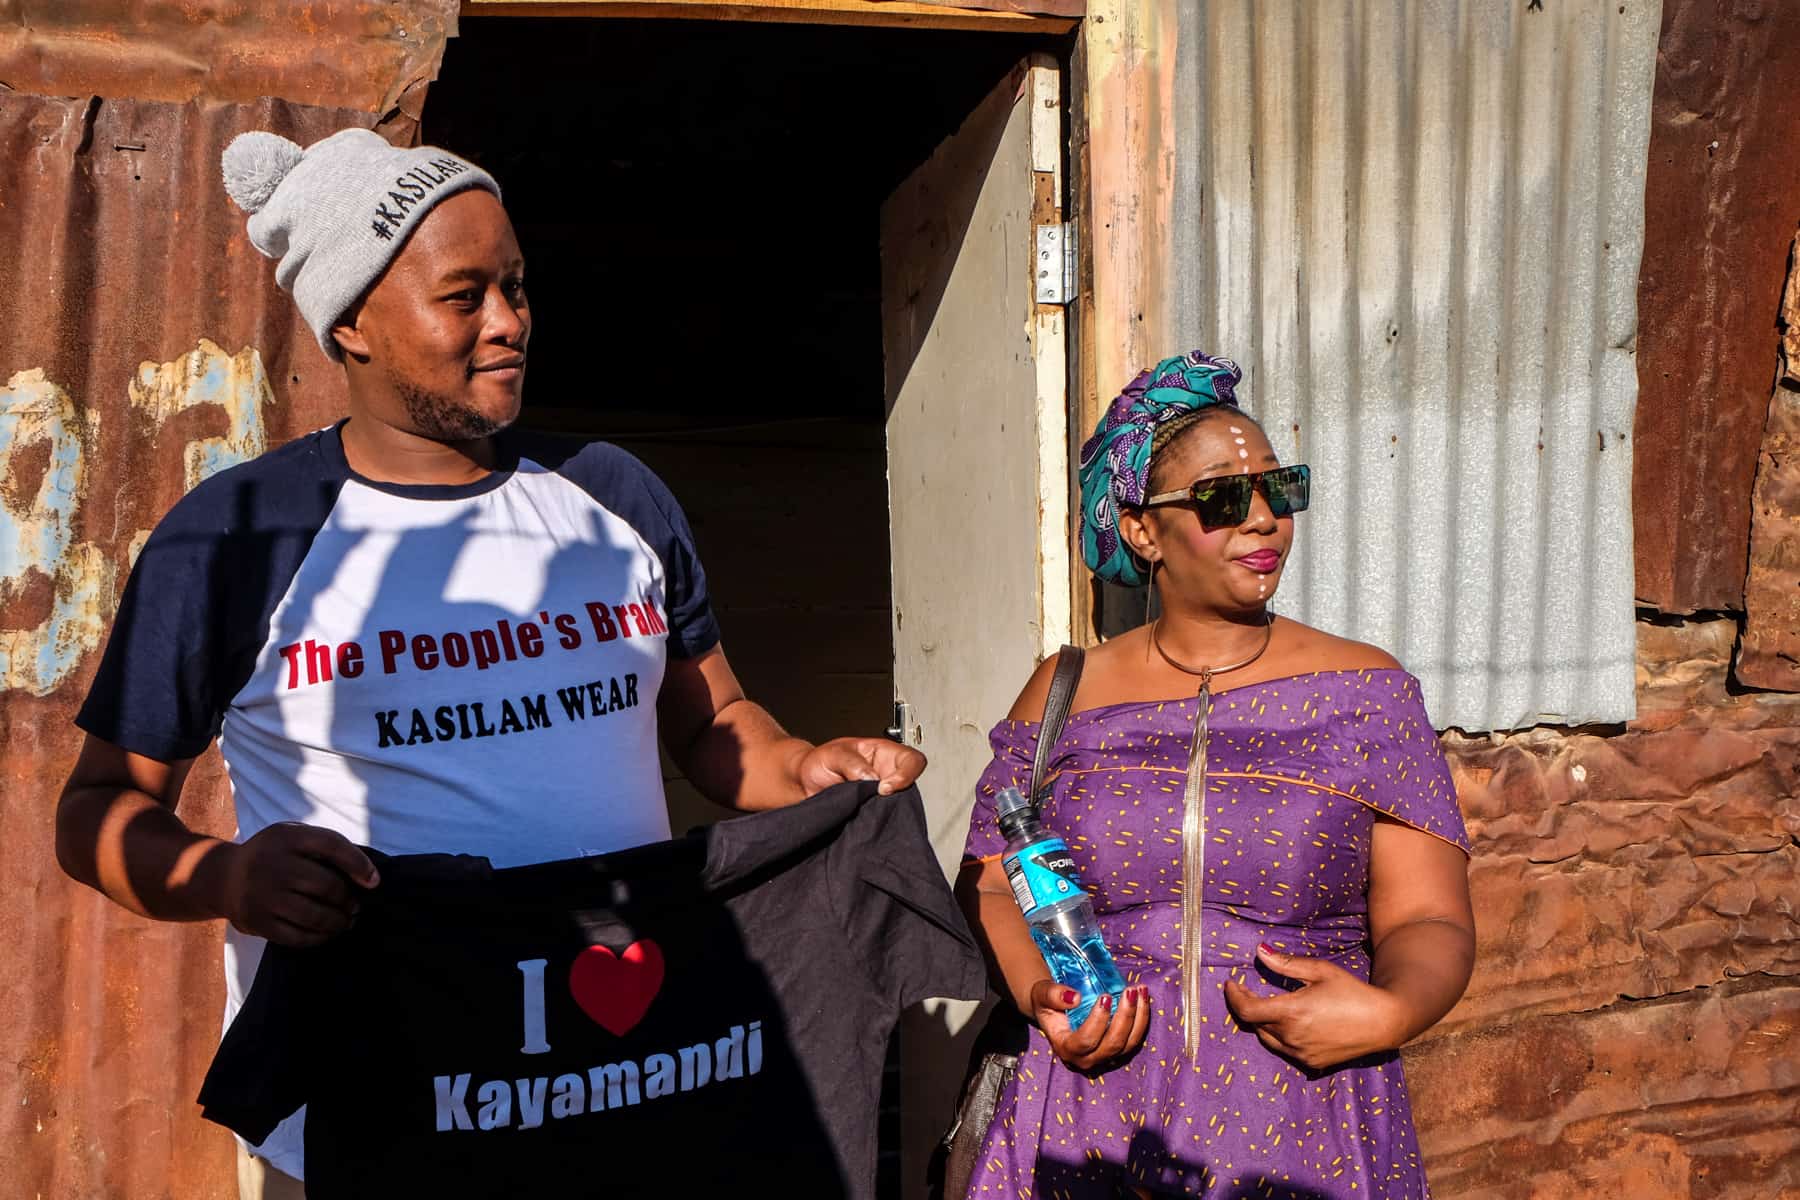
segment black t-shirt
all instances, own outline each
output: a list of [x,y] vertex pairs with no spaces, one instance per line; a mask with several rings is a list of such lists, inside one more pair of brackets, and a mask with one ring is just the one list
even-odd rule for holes
[[885,1049],[899,1009],[927,997],[979,998],[985,988],[983,963],[930,850],[916,791],[881,798],[870,783],[840,785],[793,807],[724,822],[688,837],[601,856],[501,870],[468,855],[375,856],[383,879],[350,931],[318,949],[269,948],[245,1006],[229,1028],[199,1096],[206,1115],[255,1142],[304,1102],[307,1191],[311,1200],[410,1195],[487,1197],[760,1194],[873,1196],[877,1104]]

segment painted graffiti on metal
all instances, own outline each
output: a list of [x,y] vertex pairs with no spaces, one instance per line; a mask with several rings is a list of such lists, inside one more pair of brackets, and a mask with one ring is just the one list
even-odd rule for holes
[[[103,425],[97,408],[78,405],[66,390],[36,368],[15,373],[0,392],[0,610],[0,687],[46,697],[72,675],[86,655],[100,646],[116,604],[119,569],[101,546],[80,538],[83,504],[94,482],[88,464]],[[203,338],[194,351],[166,363],[142,362],[128,389],[131,405],[157,429],[185,410],[212,405],[227,414],[226,433],[192,439],[183,448],[184,491],[219,470],[261,454],[269,445],[264,413],[274,398],[259,352],[248,346],[234,355]],[[140,529],[128,540],[127,569],[149,534]],[[108,423],[107,436],[131,436],[116,420]],[[48,605],[32,600],[47,595]]]
[[[79,410],[65,390],[46,378],[42,368],[13,374],[0,394],[0,571],[0,598],[9,610],[43,608],[29,603],[33,575],[49,580],[50,604],[41,619],[30,621],[35,612],[11,619],[32,622],[17,628],[0,628],[0,689],[22,689],[39,696],[48,695],[66,678],[80,658],[99,642],[112,611],[115,570],[102,548],[76,538],[77,519],[87,484],[87,448],[93,444],[100,424],[98,412]],[[34,484],[32,480],[38,446],[47,447],[47,460]]]

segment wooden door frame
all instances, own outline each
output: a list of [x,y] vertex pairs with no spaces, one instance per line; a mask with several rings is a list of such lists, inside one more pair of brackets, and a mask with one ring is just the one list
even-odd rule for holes
[[[461,0],[462,16],[684,19],[973,31],[1058,36],[1074,33],[1072,54],[1063,67],[1064,169],[1058,172],[1054,203],[1074,233],[1076,294],[1062,310],[1060,334],[1065,343],[1068,444],[1068,627],[1075,644],[1097,643],[1095,585],[1079,554],[1079,449],[1101,412],[1100,379],[1137,354],[1146,338],[1145,321],[1128,315],[1157,305],[1152,281],[1133,268],[1145,251],[1144,231],[1155,227],[1154,214],[1141,212],[1133,197],[1157,194],[1151,151],[1137,125],[1144,110],[1155,105],[1155,78],[1166,57],[1152,12],[1157,0],[770,0]],[[1124,81],[1121,97],[1095,121],[1089,86],[1092,79]],[[1150,67],[1141,79],[1130,78],[1135,63]],[[1089,152],[1095,135],[1104,143],[1097,155]],[[1110,145],[1120,137],[1127,139],[1122,149]],[[1051,612],[1064,607],[1048,597]]]
[[914,0],[461,0],[462,16],[535,16],[714,20],[841,25],[1062,35],[1075,30],[1085,12],[1087,0],[947,0],[937,3]]
[[1095,622],[1099,586],[1079,554],[1080,448],[1117,392],[1140,370],[1185,347],[1167,317],[1173,273],[1166,254],[1173,211],[1173,156],[1181,150],[1167,141],[1174,118],[1178,22],[1167,0],[1088,0],[1075,36],[1067,71],[1068,215],[1077,249],[1075,297],[1068,310],[1071,547],[1070,584],[1073,640],[1089,647],[1101,639]]

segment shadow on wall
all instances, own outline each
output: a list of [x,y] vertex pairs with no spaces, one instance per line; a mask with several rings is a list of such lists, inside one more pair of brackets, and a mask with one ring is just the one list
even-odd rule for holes
[[1014,69],[1011,86],[996,85],[957,133],[932,155],[932,169],[918,172],[921,181],[949,181],[948,188],[911,197],[911,212],[894,211],[892,198],[884,205],[883,228],[896,219],[918,223],[905,255],[882,246],[883,275],[881,296],[885,383],[889,414],[934,323],[998,149],[1006,133],[1024,73],[1023,67]]

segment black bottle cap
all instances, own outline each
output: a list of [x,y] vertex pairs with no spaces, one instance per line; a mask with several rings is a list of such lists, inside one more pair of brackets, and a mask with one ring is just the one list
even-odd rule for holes
[[1010,839],[1018,833],[1026,823],[1037,819],[1038,808],[1017,788],[1009,787],[1001,791],[996,798],[997,822],[1003,835]]

